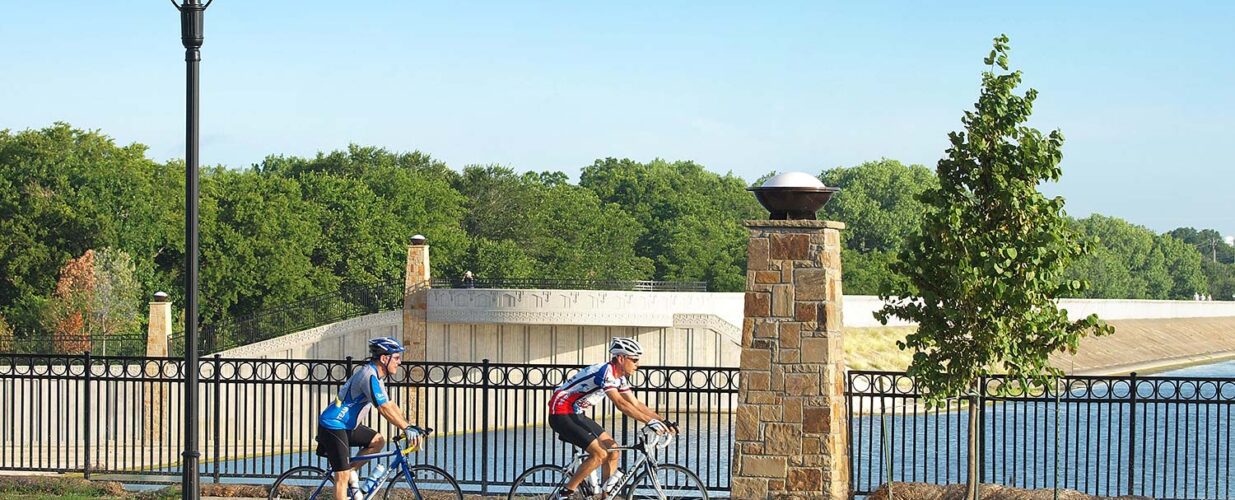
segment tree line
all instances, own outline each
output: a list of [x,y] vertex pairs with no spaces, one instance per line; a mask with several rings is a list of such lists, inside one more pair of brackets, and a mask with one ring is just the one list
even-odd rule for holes
[[[430,238],[435,276],[455,277],[468,270],[482,278],[530,278],[706,281],[713,291],[740,291],[744,287],[746,232],[741,221],[767,217],[746,188],[753,184],[731,173],[717,174],[692,161],[600,159],[583,168],[576,184],[561,172],[519,172],[501,165],[474,165],[455,170],[426,154],[355,145],[309,158],[273,155],[248,168],[204,167],[200,187],[200,313],[206,325],[338,289],[343,284],[401,280],[409,237],[419,233]],[[143,305],[156,290],[168,292],[174,302],[182,304],[184,267],[184,163],[149,160],[142,144],[119,145],[103,133],[57,123],[47,128],[0,132],[0,338],[85,331],[100,334],[141,330]],[[1228,301],[1235,292],[1235,250],[1210,229],[1180,228],[1162,235],[1114,217],[1096,215],[1068,221],[1072,229],[1092,239],[1092,252],[1067,269],[1068,278],[1090,281],[1084,296],[1106,298],[1192,299],[1197,293]],[[932,169],[885,159],[818,172],[823,183],[843,189],[820,213],[820,218],[843,221],[845,289],[849,294],[871,294],[905,279],[892,271],[898,251],[920,224],[923,207],[917,196],[938,182]]]

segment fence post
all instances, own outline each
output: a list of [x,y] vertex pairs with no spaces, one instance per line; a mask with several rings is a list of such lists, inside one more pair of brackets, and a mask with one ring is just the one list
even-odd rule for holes
[[1128,462],[1127,469],[1128,473],[1127,488],[1127,495],[1133,495],[1134,483],[1135,455],[1136,431],[1136,407],[1138,395],[1137,380],[1137,375],[1135,371],[1130,374],[1129,391],[1129,415]]
[[92,414],[90,397],[93,391],[90,390],[91,374],[91,367],[92,361],[90,352],[87,349],[84,353],[85,358],[84,373],[84,386],[82,392],[84,399],[84,410],[82,415],[84,431],[84,456],[83,473],[85,479],[90,479],[90,466],[91,438],[90,417]]
[[213,409],[215,416],[213,420],[214,431],[213,434],[213,458],[212,462],[214,467],[213,478],[214,483],[218,484],[220,481],[220,456],[221,423],[222,421],[220,408],[221,400],[221,355],[216,352],[213,357],[214,359],[214,371],[213,375],[214,387]]
[[488,439],[489,431],[488,426],[490,411],[489,413],[490,361],[487,357],[482,360],[482,407],[481,411],[482,419],[481,441],[482,439],[481,456],[481,495],[487,495],[489,479],[488,468]]

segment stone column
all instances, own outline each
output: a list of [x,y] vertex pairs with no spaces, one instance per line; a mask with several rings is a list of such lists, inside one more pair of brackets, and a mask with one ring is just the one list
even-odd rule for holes
[[843,223],[811,220],[765,220],[745,222],[750,231],[739,387],[731,493],[736,498],[848,498],[850,489],[846,413],[844,394],[844,359],[842,347],[840,233]]
[[411,361],[426,361],[427,313],[427,297],[425,291],[429,287],[431,278],[429,254],[429,248],[424,237],[416,234],[408,248],[405,272],[405,289],[403,311],[403,344],[407,350],[404,354],[404,359]]
[[[146,442],[158,442],[162,441],[163,427],[167,411],[165,394],[166,390],[165,384],[158,380],[163,378],[164,364],[156,361],[147,361],[144,370],[145,377],[156,381],[143,383],[143,429]],[[146,342],[146,357],[167,357],[169,346],[168,340],[172,332],[172,318],[171,303],[167,294],[163,292],[157,292],[149,304],[148,327]]]
[[[429,248],[424,237],[416,234],[408,248],[405,272],[405,290],[404,294],[402,340],[406,350],[403,355],[405,361],[427,361],[427,292],[431,280]],[[421,422],[425,416],[419,403],[424,395],[424,389],[418,388],[409,391],[407,395],[407,406],[405,410],[415,423]],[[423,373],[412,373],[411,380],[423,380]]]

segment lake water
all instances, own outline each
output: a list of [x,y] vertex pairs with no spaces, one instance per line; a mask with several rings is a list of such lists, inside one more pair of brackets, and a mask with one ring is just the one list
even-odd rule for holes
[[[1062,401],[1036,399],[984,405],[983,482],[1031,488],[1065,487],[1099,495],[1137,494],[1161,498],[1230,498],[1235,496],[1232,425],[1235,402],[1235,382],[1206,379],[1235,377],[1235,360],[1162,372],[1137,382],[1137,405],[1129,405],[1129,381],[1109,383],[1099,380],[1073,388]],[[951,412],[928,413],[917,407],[884,408],[884,414],[856,417],[852,423],[854,452],[854,488],[859,491],[870,491],[887,480],[964,483],[967,458],[967,411],[955,406]],[[1153,380],[1173,377],[1199,377],[1194,379]]]

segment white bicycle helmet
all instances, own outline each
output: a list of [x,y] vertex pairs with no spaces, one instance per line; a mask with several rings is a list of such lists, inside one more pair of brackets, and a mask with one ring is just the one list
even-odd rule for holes
[[616,356],[621,355],[635,357],[641,357],[644,351],[641,345],[633,338],[621,337],[613,337],[609,351],[611,355]]

